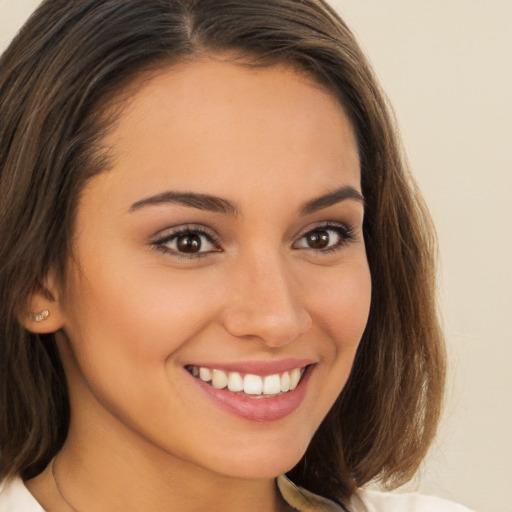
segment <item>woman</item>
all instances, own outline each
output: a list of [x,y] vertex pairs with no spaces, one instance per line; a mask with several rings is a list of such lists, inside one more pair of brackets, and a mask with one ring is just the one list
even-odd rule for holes
[[348,28],[322,1],[116,0],[45,0],[0,60],[1,270],[1,510],[91,511],[235,510],[254,511],[311,510],[466,510],[456,504],[414,495],[396,496],[361,489],[372,479],[394,488],[412,478],[435,433],[443,390],[444,349],[435,311],[432,227],[424,205],[404,165],[390,115],[371,70]]

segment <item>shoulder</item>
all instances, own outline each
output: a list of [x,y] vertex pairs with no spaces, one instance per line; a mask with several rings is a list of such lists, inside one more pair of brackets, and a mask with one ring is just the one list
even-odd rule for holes
[[366,489],[359,489],[356,493],[351,502],[351,512],[472,512],[467,507],[441,498],[413,493],[403,493],[383,492]]
[[0,483],[0,512],[44,512],[44,510],[37,502],[25,486],[21,478],[15,478],[13,479],[5,480]]

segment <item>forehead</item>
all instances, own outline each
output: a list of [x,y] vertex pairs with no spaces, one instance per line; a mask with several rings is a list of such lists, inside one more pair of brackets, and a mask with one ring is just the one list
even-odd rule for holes
[[333,95],[307,75],[287,66],[251,67],[219,58],[205,58],[192,62],[176,64],[164,69],[149,79],[140,80],[113,129],[106,138],[106,144],[113,159],[113,172],[109,172],[113,181],[120,171],[124,180],[139,179],[138,195],[149,195],[165,188],[222,194],[227,180],[249,183],[253,190],[267,178],[271,178],[270,186],[305,187],[300,174],[318,175],[320,188],[338,187],[341,179],[347,179],[359,187],[359,160],[353,130],[339,102]]

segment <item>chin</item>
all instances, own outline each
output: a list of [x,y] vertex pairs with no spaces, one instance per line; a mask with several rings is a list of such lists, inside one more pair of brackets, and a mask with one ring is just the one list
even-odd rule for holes
[[217,472],[234,478],[255,479],[261,479],[274,478],[287,472],[293,468],[300,460],[303,456],[309,443],[303,443],[299,445],[296,438],[294,441],[282,442],[278,445],[269,444],[265,446],[259,443],[253,446],[238,450],[234,448],[230,452],[228,457],[219,458],[217,465]]

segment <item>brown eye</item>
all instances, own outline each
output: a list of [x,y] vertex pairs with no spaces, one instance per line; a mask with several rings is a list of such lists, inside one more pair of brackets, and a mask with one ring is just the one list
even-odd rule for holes
[[185,253],[196,253],[200,251],[202,243],[199,235],[195,234],[187,234],[177,237],[176,243],[178,251]]
[[305,249],[317,252],[321,254],[325,254],[340,249],[348,244],[354,239],[354,235],[348,226],[336,223],[319,226],[305,233],[293,244],[293,248],[298,249]]
[[323,249],[329,246],[330,238],[328,231],[315,231],[307,234],[305,238],[306,238],[306,242],[309,247],[313,249]]
[[171,255],[184,258],[188,257],[193,258],[205,256],[211,253],[222,251],[219,245],[215,240],[214,235],[194,228],[195,229],[184,229],[174,233],[154,242],[155,246],[162,251]]

